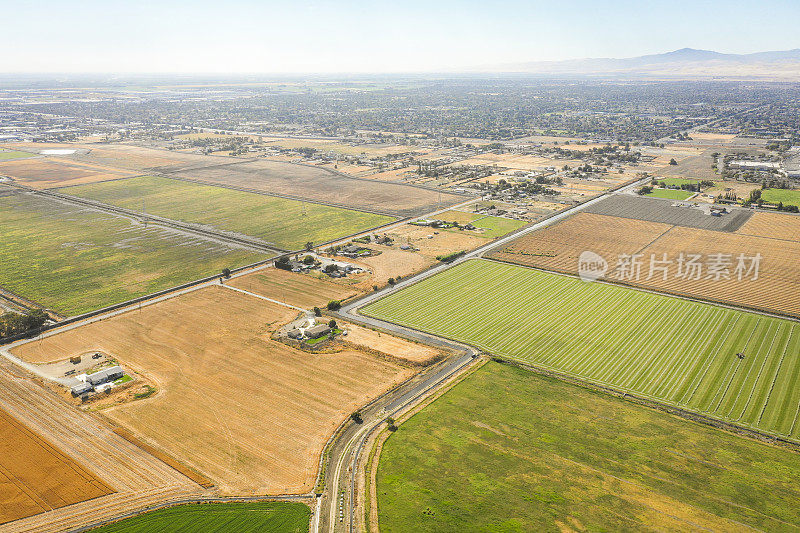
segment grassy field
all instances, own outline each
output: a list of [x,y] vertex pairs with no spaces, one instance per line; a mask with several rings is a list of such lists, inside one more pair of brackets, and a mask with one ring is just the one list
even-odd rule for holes
[[235,531],[239,533],[304,533],[308,531],[311,512],[307,505],[300,503],[266,502],[261,503],[233,503],[193,504],[176,506],[147,513],[94,529],[93,533],[141,533],[157,531],[167,533],[219,533]]
[[800,498],[800,455],[703,426],[602,394],[506,365],[490,362],[403,424],[384,444],[377,471],[378,517],[381,532],[468,531],[683,531],[687,530],[734,531],[750,527],[765,531],[793,531],[800,528],[800,511],[794,503]]
[[188,236],[153,226],[145,228],[124,218],[80,208],[40,197],[25,194],[0,198],[0,282],[1,287],[66,315],[75,315],[217,273],[226,267],[242,266],[269,257],[262,254]]
[[[499,237],[507,234],[525,225],[525,221],[516,220],[499,217],[483,215],[451,210],[436,216],[445,222],[457,222],[462,225],[469,223],[484,231],[476,234],[482,237],[491,238]],[[473,234],[473,232],[467,232],[456,229],[451,231]]]
[[[474,344],[490,353],[516,358],[541,366],[556,369],[619,389],[633,392],[769,432],[800,438],[798,411],[800,395],[800,323],[604,284],[582,282],[578,279],[485,260],[471,260],[363,308],[362,313]],[[743,360],[736,356],[740,351],[746,354]]]
[[678,189],[672,189],[654,188],[652,192],[647,194],[646,196],[660,198],[676,200],[685,200],[695,194],[695,192]]
[[150,214],[172,219],[202,224],[261,238],[287,250],[300,249],[308,241],[319,243],[393,221],[392,217],[310,203],[163,178],[142,176],[126,180],[119,180],[65,188],[62,192],[137,211],[144,210]]
[[766,202],[774,204],[781,202],[785,205],[793,205],[800,206],[800,190],[776,189],[767,189],[762,191],[762,199]]
[[0,161],[17,159],[31,157],[37,155],[30,153],[21,151],[13,150],[0,150]]

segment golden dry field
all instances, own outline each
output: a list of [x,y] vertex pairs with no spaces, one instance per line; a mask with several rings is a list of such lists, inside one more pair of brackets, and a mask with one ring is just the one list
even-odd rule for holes
[[106,352],[158,385],[157,395],[105,410],[102,414],[135,434],[146,443],[160,449],[212,479],[223,494],[283,494],[308,492],[314,486],[320,453],[330,435],[349,414],[373,398],[411,376],[414,372],[355,349],[333,353],[315,354],[299,351],[270,338],[273,331],[296,316],[297,311],[223,287],[212,286],[21,346],[14,350],[15,355],[36,362],[50,361],[93,350]]
[[[587,249],[605,257],[610,269],[606,278],[650,289],[795,316],[800,316],[800,241],[800,217],[774,213],[755,213],[736,233],[707,230],[586,213],[580,213],[557,224],[519,238],[503,248],[490,254],[489,258],[572,274],[577,274],[578,256]],[[699,279],[675,277],[677,265],[671,264],[672,271],[665,280],[660,270],[650,277],[650,258],[676,260],[682,254],[699,254],[706,259],[715,254],[725,254],[731,259],[726,278],[709,277],[707,272],[702,273]],[[612,271],[617,264],[619,254],[642,254],[641,274],[638,280],[629,278],[618,279]],[[761,260],[757,280],[746,274],[741,281],[734,272],[739,253],[751,258],[760,253]]]
[[110,494],[114,491],[93,474],[79,465],[52,445],[0,408],[0,524],[16,520]]

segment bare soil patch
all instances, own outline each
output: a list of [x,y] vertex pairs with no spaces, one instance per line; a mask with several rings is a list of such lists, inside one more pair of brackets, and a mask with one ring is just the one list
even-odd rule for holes
[[439,359],[443,355],[441,351],[429,346],[407,340],[367,328],[347,323],[347,336],[341,339],[352,344],[405,360],[418,365],[427,365]]
[[98,165],[82,163],[52,158],[35,158],[29,159],[0,162],[0,175],[5,175],[13,178],[18,183],[39,189],[96,182],[133,176],[135,173]]

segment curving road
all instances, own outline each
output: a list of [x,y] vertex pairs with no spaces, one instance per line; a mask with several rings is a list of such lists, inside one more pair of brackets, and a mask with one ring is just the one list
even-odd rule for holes
[[467,253],[450,263],[444,263],[345,305],[336,313],[343,319],[458,353],[433,366],[427,368],[406,384],[361,410],[362,420],[360,424],[350,421],[332,443],[329,450],[329,467],[323,493],[317,499],[317,509],[312,526],[312,532],[354,532],[356,519],[355,512],[358,500],[356,490],[357,472],[363,449],[369,438],[385,424],[387,419],[417,404],[454,376],[467,369],[480,353],[476,348],[434,335],[360,314],[359,309],[379,299],[453,267],[465,261],[476,258],[521,236],[553,224],[615,194],[626,194],[650,180],[645,178],[562,211],[546,219],[528,226]]

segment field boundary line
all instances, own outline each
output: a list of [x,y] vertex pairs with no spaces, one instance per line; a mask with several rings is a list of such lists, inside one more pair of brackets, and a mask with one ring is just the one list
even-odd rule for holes
[[[800,440],[795,440],[790,436],[758,429],[746,424],[733,422],[682,406],[677,402],[671,403],[640,393],[634,392],[589,378],[585,378],[577,375],[550,367],[520,360],[507,354],[497,354],[496,350],[483,346],[478,342],[468,342],[450,337],[439,333],[431,334],[413,327],[382,318],[378,318],[371,315],[364,315],[370,318],[400,327],[416,331],[424,335],[431,335],[452,342],[469,346],[488,354],[496,361],[528,368],[542,374],[561,378],[565,381],[579,384],[626,398],[636,399],[646,405],[652,405],[659,409],[708,425],[749,436],[768,443],[779,442],[800,453]],[[800,406],[797,413],[800,414]]]
[[[675,291],[654,289],[630,283],[623,280],[607,279],[599,279],[592,282],[620,287],[658,295],[690,301],[724,308],[739,311],[800,323],[800,316],[793,315],[754,306],[747,306],[710,298],[704,298]],[[480,259],[543,272],[579,279],[573,272],[554,268],[546,268],[522,264],[511,261],[483,255]]]
[[771,433],[753,428],[746,425],[726,420],[636,393],[630,392],[586,379],[572,374],[522,361],[506,356],[492,356],[492,360],[501,363],[519,367],[539,374],[549,376],[570,383],[609,394],[641,405],[669,413],[695,422],[773,445],[778,444],[800,454],[800,441],[795,440],[788,436]]

